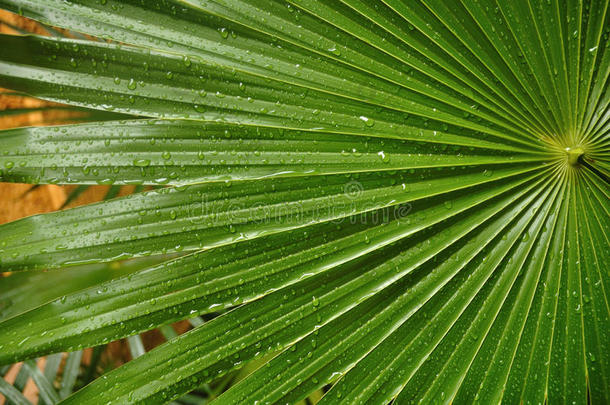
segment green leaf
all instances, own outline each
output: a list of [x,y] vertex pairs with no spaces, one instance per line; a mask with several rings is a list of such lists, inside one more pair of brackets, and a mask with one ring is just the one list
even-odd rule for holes
[[52,385],[44,376],[37,366],[36,362],[33,360],[28,360],[23,363],[23,367],[27,369],[32,379],[38,388],[39,395],[41,400],[46,404],[51,405],[59,402],[59,398],[60,399]]
[[408,142],[398,140],[279,129],[186,121],[136,120],[53,127],[21,128],[0,132],[0,147],[9,152],[0,157],[0,167],[12,167],[3,174],[6,181],[47,183],[112,184],[179,184],[225,180],[261,179],[275,177],[390,171],[406,169],[471,165],[499,165],[509,163],[545,161],[548,155],[503,152],[490,149],[477,149],[423,142]]
[[[340,220],[349,216],[397,206],[401,204],[543,169],[545,164],[524,164],[486,168],[461,166],[459,182],[454,176],[456,168],[398,171],[388,174],[380,172],[364,173],[358,176],[316,176],[307,178],[265,179],[255,182],[213,183],[161,189],[44,215],[30,217],[0,226],[0,231],[6,235],[0,247],[3,256],[0,263],[3,268],[17,270],[34,267],[48,266],[52,267],[121,259],[128,257],[200,250],[301,227],[309,224]],[[52,228],[54,237],[50,238],[48,232]]]
[[[95,264],[80,266],[67,270],[39,271],[16,273],[1,278],[2,289],[0,293],[0,320],[5,320],[18,314],[37,307],[49,301],[85,288],[97,285],[105,281],[125,275],[167,259],[163,258],[153,257],[119,263],[105,264]],[[45,284],[45,288],[39,287]]]
[[[517,146],[503,146],[493,142],[496,137],[534,148],[542,148],[538,141],[517,139],[505,129],[494,128],[494,124],[484,125],[463,118],[468,114],[451,107],[443,108],[431,107],[412,101],[404,111],[381,107],[372,109],[352,99],[310,90],[305,94],[301,88],[284,84],[274,89],[267,88],[265,80],[251,75],[221,70],[197,60],[185,64],[181,58],[173,54],[92,42],[36,37],[18,37],[2,35],[0,39],[1,46],[24,50],[9,54],[9,59],[0,62],[0,84],[10,83],[12,87],[38,97],[95,108],[162,118],[183,118],[208,121],[218,120],[249,125],[276,126],[314,131],[330,130],[334,132],[434,142],[438,132],[447,132],[442,142],[470,146],[493,146],[498,149],[516,150]],[[480,131],[480,138],[490,138],[477,143],[458,132],[465,131]],[[406,113],[416,115],[405,124]],[[436,125],[425,125],[429,119],[436,120]]]
[[[359,52],[362,42],[329,25],[320,33],[320,22],[295,7],[286,8],[272,3],[264,5],[243,1],[226,5],[188,3],[188,7],[172,8],[181,21],[180,27],[159,17],[164,14],[164,3],[156,1],[148,7],[112,1],[101,6],[91,1],[66,9],[66,5],[56,0],[41,2],[19,2],[19,10],[31,11],[36,18],[51,18],[53,23],[87,30],[98,35],[151,48],[180,53],[190,59],[211,61],[214,66],[247,73],[265,78],[267,88],[272,78],[283,84],[297,84],[306,88],[341,94],[349,94],[350,98],[387,105],[389,97],[395,98],[396,84],[404,91],[403,98],[420,99],[418,93],[433,95],[444,103],[458,104],[468,113],[485,114],[462,100],[464,94],[472,94],[473,90],[453,78],[455,66],[445,66],[448,73],[431,66],[416,47],[409,53],[403,51],[398,60],[384,49],[376,49],[366,46]],[[260,31],[272,38],[281,38],[287,43],[280,49],[262,40]],[[436,81],[450,87],[436,90],[426,84],[431,74]],[[311,51],[328,56],[322,61],[310,58]],[[108,8],[121,8],[122,18],[118,19]],[[460,78],[471,85],[474,81],[462,70]],[[280,21],[291,29],[278,30],[272,25]],[[358,68],[366,74],[345,68],[341,61]],[[397,62],[406,63],[412,70],[397,68]],[[437,64],[446,59],[447,55],[440,55],[434,59]],[[476,97],[475,103],[485,103],[485,97]],[[427,45],[426,40],[417,42],[420,49]],[[391,106],[405,105],[403,100]],[[95,26],[89,25],[86,21],[96,21]],[[348,42],[348,46],[337,46],[342,42]],[[249,64],[244,57],[255,62]],[[137,14],[143,19],[134,19]],[[278,15],[270,20],[269,15]],[[144,19],[149,24],[141,24]],[[488,91],[486,97],[492,97]],[[297,31],[300,35],[290,33]]]
[[[606,0],[529,2],[379,1],[148,0],[0,0],[1,6],[51,25],[95,36],[97,40],[0,35],[0,86],[80,108],[133,115],[134,119],[52,127],[18,128],[0,132],[0,176],[4,181],[87,185],[112,184],[107,196],[116,198],[120,185],[158,185],[158,189],[0,225],[0,270],[25,272],[0,278],[1,296],[12,300],[0,323],[0,363],[6,364],[64,351],[72,351],[128,337],[134,359],[69,396],[79,367],[74,357],[61,397],[66,402],[168,403],[210,382],[205,401],[219,395],[217,403],[296,403],[327,387],[320,403],[606,403],[610,401],[610,275],[610,181],[609,6]],[[159,327],[169,341],[144,354],[139,333]],[[94,266],[127,258],[143,264],[118,275]],[[67,284],[26,298],[39,278]],[[189,318],[195,328],[179,336],[169,324]]]
[[[371,313],[369,317],[354,313],[355,318],[347,319],[341,325],[327,324],[309,337],[321,343],[313,347],[306,341],[271,361],[270,366],[261,369],[233,390],[220,397],[229,403],[239,403],[254,398],[264,398],[271,401],[295,401],[309,391],[332,381],[353,366],[354,362],[382,341],[402,324],[405,332],[413,334],[419,332],[419,328],[412,328],[426,316],[432,316],[442,310],[455,317],[451,307],[443,308],[447,303],[448,295],[455,293],[476,268],[480,268],[479,273],[483,271],[482,259],[489,256],[492,247],[503,240],[499,236],[507,225],[514,221],[519,210],[531,203],[533,196],[520,202],[505,213],[495,218],[483,228],[476,231],[473,239],[462,240],[442,254],[443,263],[438,267],[434,261],[425,265],[420,269],[413,269],[414,274],[402,282],[396,296],[389,297],[390,301]],[[400,313],[407,314],[389,328],[382,327],[383,323],[393,319]],[[393,347],[397,342],[391,341],[386,345],[394,350],[411,349],[402,345]],[[273,384],[275,388],[266,392],[259,389],[267,384]],[[408,319],[422,305],[426,312],[418,312],[414,319]],[[521,220],[516,229],[522,229],[525,218]],[[432,328],[443,324],[439,323],[430,324]],[[459,273],[465,267],[469,267],[469,271]],[[413,352],[423,356],[416,347]],[[433,275],[427,273],[436,267]],[[434,304],[428,302],[434,297]],[[382,368],[386,363],[378,363]],[[377,294],[381,299],[384,294]],[[502,259],[500,254],[496,260]]]
[[22,393],[2,378],[0,378],[0,393],[13,403],[17,405],[31,405],[31,402],[24,397]]
[[[0,333],[8,348],[0,361],[56,351],[91,346],[139,332],[164,323],[254,300],[272,291],[288,287],[306,276],[310,277],[389,245],[431,226],[457,217],[477,205],[483,204],[541,175],[522,177],[518,181],[500,182],[497,186],[478,193],[456,193],[449,208],[447,197],[425,200],[420,206],[420,210],[404,217],[394,217],[395,212],[377,213],[362,217],[363,224],[347,224],[339,230],[338,221],[260,238],[183,257],[104,284],[63,297],[20,316],[2,323],[5,334]],[[14,327],[24,322],[47,331],[43,336],[32,336]],[[317,233],[318,237],[306,237]]]
[[75,352],[69,353],[64,367],[60,391],[59,392],[59,397],[63,399],[73,392],[73,388],[77,377],[81,361],[82,355],[82,351],[77,351]]

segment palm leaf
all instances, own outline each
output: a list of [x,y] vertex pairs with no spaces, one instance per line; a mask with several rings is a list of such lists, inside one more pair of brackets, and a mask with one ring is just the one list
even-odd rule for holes
[[[0,283],[51,267],[50,277],[121,259],[154,256],[146,267],[46,296],[35,306],[16,307],[0,325],[0,363],[5,364],[57,352],[79,350],[128,336],[134,359],[65,399],[63,403],[104,402],[165,403],[237,370],[248,370],[216,400],[220,403],[297,402],[332,384],[319,403],[498,403],[601,403],[610,402],[609,214],[610,94],[607,90],[610,67],[608,1],[497,2],[316,0],[266,1],[125,1],[1,0],[0,6],[54,26],[108,40],[0,36],[0,86],[73,106],[132,115],[141,119],[7,130],[0,135],[0,176],[6,181],[67,184],[160,185],[164,188],[0,225],[0,269],[7,271],[31,270],[1,279]],[[229,311],[145,353],[138,333],[223,309]],[[62,399],[72,388],[58,392]]]

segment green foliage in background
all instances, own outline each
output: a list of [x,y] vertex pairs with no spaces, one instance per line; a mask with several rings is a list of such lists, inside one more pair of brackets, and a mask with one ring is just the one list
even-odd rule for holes
[[[319,404],[454,403],[610,403],[610,241],[610,95],[609,0],[420,0],[120,0],[0,0],[0,6],[50,25],[84,33],[102,40],[0,35],[0,86],[81,108],[128,114],[131,118],[52,127],[20,128],[0,132],[1,180],[39,184],[97,184],[158,186],[153,190],[0,225],[0,271],[34,271],[36,280],[0,278],[0,297],[7,302],[0,324],[0,365],[95,346],[188,318],[221,311],[225,313],[109,372],[63,400],[65,404],[106,403],[165,403],[246,366],[248,374],[214,400],[213,404],[294,403],[324,388]],[[64,271],[77,272],[103,263],[148,256],[153,262],[95,278],[63,277],[63,286],[41,297],[33,292],[56,282]],[[60,400],[50,393],[46,402]]]

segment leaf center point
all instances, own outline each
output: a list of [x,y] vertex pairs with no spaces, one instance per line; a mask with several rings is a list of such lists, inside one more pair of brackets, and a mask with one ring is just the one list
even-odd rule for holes
[[584,151],[581,147],[568,147],[564,149],[567,156],[568,162],[568,163],[573,166],[577,166],[579,163],[581,156],[583,156],[585,152]]

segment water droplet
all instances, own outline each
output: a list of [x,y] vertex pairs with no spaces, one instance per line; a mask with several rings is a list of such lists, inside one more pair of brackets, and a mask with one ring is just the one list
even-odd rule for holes
[[150,165],[150,160],[146,159],[137,159],[133,161],[133,163],[134,165],[140,167],[146,167]]
[[335,46],[334,45],[328,49],[328,51],[337,56],[340,56],[341,54],[340,50]]
[[361,116],[358,118],[364,122],[367,127],[372,127],[374,125],[374,121],[371,119],[365,116]]

